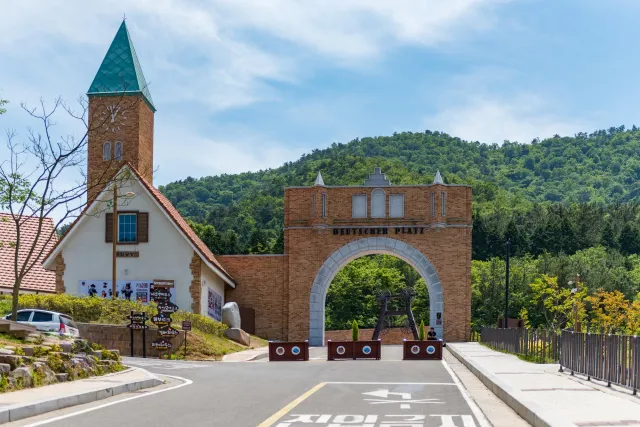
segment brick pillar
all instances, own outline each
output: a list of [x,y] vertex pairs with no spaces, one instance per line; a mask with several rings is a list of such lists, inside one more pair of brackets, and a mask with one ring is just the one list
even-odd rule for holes
[[192,279],[191,284],[189,289],[192,299],[191,309],[194,314],[201,314],[200,311],[201,303],[200,305],[201,297],[201,276],[202,262],[200,256],[194,251],[193,257],[189,266],[192,274]]
[[64,283],[63,277],[66,265],[65,266],[64,260],[62,254],[58,254],[56,258],[55,271],[56,271],[55,288],[55,293],[65,293],[66,289]]

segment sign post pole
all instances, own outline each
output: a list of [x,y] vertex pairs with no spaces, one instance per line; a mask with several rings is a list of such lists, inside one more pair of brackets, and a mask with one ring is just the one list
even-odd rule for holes
[[142,340],[143,340],[142,344],[143,354],[143,358],[146,358],[146,331],[144,328],[142,331]]
[[186,359],[187,351],[187,341],[188,331],[192,330],[191,329],[191,321],[185,320],[182,323],[182,328],[185,334],[185,341],[184,352],[184,356]]
[[[134,357],[134,332],[133,328],[130,328],[130,332],[131,348],[131,357]],[[134,314],[134,312],[133,311],[130,312],[131,316],[132,318]],[[133,322],[134,321],[130,322],[133,323]]]

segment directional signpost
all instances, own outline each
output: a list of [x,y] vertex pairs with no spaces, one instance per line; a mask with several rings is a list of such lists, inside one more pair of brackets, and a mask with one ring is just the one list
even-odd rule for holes
[[159,351],[170,350],[172,347],[171,339],[179,334],[179,332],[171,327],[172,320],[170,315],[178,310],[178,306],[170,301],[171,295],[169,288],[163,287],[155,287],[151,292],[151,299],[157,304],[158,314],[152,317],[151,321],[158,327],[158,332],[159,338],[152,343],[152,347]]
[[134,357],[134,330],[142,330],[143,354],[143,358],[146,358],[146,329],[148,329],[148,325],[145,324],[148,318],[145,312],[137,313],[131,311],[130,315],[126,317],[130,320],[130,325],[127,325],[131,332],[130,338],[131,342],[131,357]]
[[185,335],[185,342],[184,353],[186,359],[187,349],[187,339],[188,331],[191,331],[191,321],[185,320],[182,323],[182,330],[184,331]]

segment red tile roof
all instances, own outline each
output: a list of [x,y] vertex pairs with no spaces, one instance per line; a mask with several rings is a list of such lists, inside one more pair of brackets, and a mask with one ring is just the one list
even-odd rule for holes
[[[21,290],[55,293],[55,271],[47,271],[41,263],[49,252],[55,245],[58,239],[55,233],[53,220],[45,217],[42,221],[42,229],[34,252],[34,256],[38,255],[44,246],[44,250],[31,269],[23,279],[21,286]],[[15,252],[14,245],[17,239],[16,224],[12,214],[0,213],[0,291],[11,291],[15,280],[14,270]],[[19,217],[21,240],[18,255],[19,263],[24,262],[33,243],[36,239],[39,222],[39,217]],[[53,238],[49,239],[53,232]],[[28,261],[30,266],[32,261]]]
[[160,191],[149,183],[139,174],[135,168],[131,167],[132,170],[139,180],[146,188],[167,213],[174,222],[182,231],[197,249],[201,256],[214,265],[233,283],[233,279],[217,260],[212,252],[191,228],[175,207],[171,203]]
[[[234,285],[233,279],[217,260],[212,252],[190,227],[186,221],[166,197],[156,188],[145,180],[131,164],[127,163],[120,170],[127,166],[133,172],[137,179],[149,192],[171,219],[190,241],[195,247],[200,256],[213,265],[226,277],[228,283]],[[50,251],[43,257],[43,261],[51,256],[53,252],[65,239],[83,216],[87,209],[91,206],[87,205],[82,213],[76,219],[66,231],[57,244],[53,245]]]

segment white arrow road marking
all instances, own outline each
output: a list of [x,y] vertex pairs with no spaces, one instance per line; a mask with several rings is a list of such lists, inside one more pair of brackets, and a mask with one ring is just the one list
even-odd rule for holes
[[390,395],[395,395],[399,396],[403,399],[411,399],[411,393],[391,392],[387,389],[381,389],[375,391],[362,393],[362,394],[386,399]]
[[[380,389],[375,391],[362,393],[362,394],[377,397],[382,399],[364,399],[365,401],[369,401],[371,405],[375,404],[394,403],[400,403],[400,409],[410,409],[411,407],[408,403],[437,404],[445,404],[438,399],[427,399],[411,400],[411,393],[395,392],[391,392],[387,389]],[[385,400],[391,395],[395,395],[400,396],[402,400]]]

